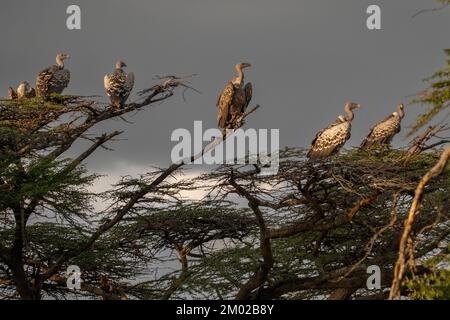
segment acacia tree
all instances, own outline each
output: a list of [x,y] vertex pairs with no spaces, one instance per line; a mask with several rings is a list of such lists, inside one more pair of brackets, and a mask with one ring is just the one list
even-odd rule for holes
[[[281,153],[280,172],[270,177],[259,176],[260,166],[225,166],[193,180],[185,180],[190,188],[198,188],[208,193],[207,201],[235,200],[234,207],[227,207],[232,223],[237,224],[231,210],[243,210],[239,219],[247,218],[252,219],[245,232],[222,238],[214,236],[226,226],[225,220],[218,224],[213,211],[202,211],[202,217],[185,216],[185,208],[160,214],[146,208],[136,212],[137,218],[129,219],[125,234],[137,233],[151,249],[155,232],[161,237],[159,251],[174,250],[180,262],[178,270],[134,286],[141,298],[230,298],[243,299],[316,298],[345,299],[349,298],[380,299],[405,295],[415,298],[448,298],[448,255],[450,235],[449,210],[449,170],[447,166],[449,151],[441,152],[439,148],[448,143],[448,125],[445,118],[411,140],[406,149],[377,148],[367,151],[351,150],[329,160],[312,163],[306,160],[302,149],[287,149]],[[443,71],[433,78],[430,88],[416,100],[445,110],[449,101],[447,72]],[[381,272],[381,288],[374,290],[367,288],[368,266],[377,266]],[[414,127],[415,132],[433,119],[429,115],[420,117]],[[167,264],[173,256],[169,256],[160,263]],[[195,229],[199,222],[205,229]],[[151,221],[158,220],[157,229]]]
[[[213,172],[195,179],[193,183],[210,192],[209,197],[215,201],[239,196],[247,205],[247,210],[237,203],[235,209],[245,210],[241,213],[253,220],[253,226],[243,233],[244,237],[230,236],[217,244],[217,238],[207,236],[209,229],[195,230],[193,218],[183,216],[181,209],[174,218],[180,227],[171,229],[176,222],[166,226],[173,234],[162,234],[168,247],[177,251],[182,266],[168,282],[166,277],[143,283],[141,288],[164,290],[158,297],[153,290],[152,298],[164,298],[169,291],[172,298],[205,297],[245,299],[312,298],[387,298],[399,249],[399,239],[419,180],[438,160],[438,153],[431,152],[418,155],[405,161],[406,151],[392,150],[351,151],[332,160],[313,163],[305,160],[305,152],[297,149],[288,149],[282,152],[279,173],[272,176],[260,176],[256,166],[224,166]],[[448,196],[450,181],[447,168],[445,173],[428,185],[421,209],[412,228],[415,245],[411,254],[416,260],[447,250],[442,244],[448,242],[450,233],[448,210],[450,204]],[[154,212],[144,209],[137,220],[129,226],[133,232],[143,235],[147,232],[153,236],[155,225],[140,222],[155,220]],[[372,264],[381,269],[381,289],[369,290],[366,285],[368,276],[366,268]],[[418,264],[413,271],[418,275],[431,273],[426,265]],[[204,241],[195,242],[190,239],[194,236]],[[205,225],[212,223],[203,216]],[[407,288],[402,288],[404,294],[408,294]],[[146,242],[151,246],[152,240]]]
[[[130,266],[130,261],[147,259],[137,251],[125,252],[108,232],[128,213],[151,192],[158,194],[158,188],[177,167],[151,172],[132,192],[122,195],[120,201],[106,212],[93,212],[92,203],[98,196],[87,189],[98,176],[87,173],[81,163],[98,149],[122,133],[115,131],[92,138],[87,131],[106,120],[121,117],[170,98],[177,87],[188,88],[182,79],[171,76],[163,79],[161,83],[142,91],[138,101],[127,104],[119,109],[106,104],[80,97],[53,95],[49,99],[1,100],[0,107],[0,208],[3,216],[0,231],[0,284],[6,296],[18,294],[22,299],[41,299],[42,289],[52,288],[55,283],[61,283],[66,277],[64,268],[69,263],[79,263],[88,274],[83,288],[96,294],[104,294],[98,276],[104,273],[111,277],[126,277],[137,273]],[[80,139],[91,140],[91,145],[72,159],[64,158],[64,154]],[[103,215],[108,215],[109,219],[95,223]],[[16,291],[11,292],[10,287],[15,287]]]
[[[172,205],[176,205],[176,213],[185,214],[192,211],[189,204],[180,205],[179,192],[190,188],[190,183],[173,181],[171,174],[203,155],[203,151],[187,160],[176,163],[165,169],[155,169],[137,178],[121,179],[112,190],[99,195],[88,191],[98,176],[87,172],[82,163],[99,148],[122,133],[115,131],[92,138],[87,132],[101,122],[114,118],[121,118],[132,112],[140,112],[144,108],[166,100],[172,96],[176,88],[195,90],[184,82],[184,78],[169,76],[161,78],[161,83],[140,92],[140,99],[119,108],[82,97],[53,95],[47,99],[1,100],[0,107],[0,207],[3,217],[0,230],[0,288],[5,298],[41,299],[42,293],[59,298],[81,294],[102,297],[106,299],[126,299],[129,295],[142,298],[142,292],[149,292],[140,286],[120,283],[148,273],[148,264],[163,247],[157,242],[146,243],[123,227],[144,210],[152,210],[155,214],[163,209],[168,213]],[[223,226],[213,217],[211,229],[217,233],[202,240],[193,235],[191,245],[196,247],[204,242],[233,236],[242,237],[248,230],[227,225]],[[83,272],[83,283],[79,292],[68,291],[66,269],[69,265],[77,265]],[[65,152],[69,150],[75,142],[82,139],[91,140],[91,145],[72,159],[64,158]],[[196,211],[217,213],[224,203],[216,203],[213,211],[210,204],[196,204]],[[246,117],[256,110],[257,106],[242,114],[236,121],[236,128],[242,126]],[[109,207],[101,211],[94,210],[93,205],[96,201],[110,202]],[[240,216],[240,211],[228,207],[229,217],[236,213],[236,222],[249,220]],[[225,133],[204,149],[211,148],[228,137]],[[161,227],[154,232],[167,234],[172,240],[172,233]],[[175,290],[180,280],[174,279],[171,287]],[[170,290],[162,295],[170,297]],[[186,253],[181,252],[181,261]]]
[[[413,253],[414,242],[410,233],[413,224],[424,193],[426,193],[426,183],[436,175],[441,174],[447,164],[450,153],[450,148],[447,148],[442,154],[440,161],[421,179],[411,206],[408,218],[405,222],[405,229],[400,244],[399,256],[395,268],[394,279],[391,287],[390,298],[398,298],[402,278],[405,271],[405,251],[409,252],[409,269],[413,274],[402,283],[408,288],[410,297],[418,299],[450,299],[450,275],[448,271],[448,266],[450,262],[450,247],[448,239],[444,238],[445,242],[441,243],[443,248],[421,263],[431,271],[424,274],[415,274],[415,261]],[[417,118],[407,136],[410,136],[430,123],[440,115],[444,114],[444,118],[436,124],[429,125],[427,129],[414,140],[408,152],[408,156],[412,156],[425,150],[435,148],[441,145],[449,145],[450,137],[441,135],[447,133],[449,112],[445,112],[450,106],[450,59],[448,59],[446,67],[434,73],[424,81],[430,84],[427,89],[419,93],[413,102],[427,108],[425,112]],[[442,6],[429,10],[421,10],[418,14],[427,11],[435,11],[447,8],[450,4],[450,0],[437,0]],[[450,49],[445,49],[446,56],[450,57]],[[444,214],[448,214],[448,208],[444,208]]]
[[[123,178],[112,190],[99,195],[86,189],[98,177],[85,171],[81,162],[121,133],[113,131],[92,139],[85,132],[100,122],[132,112],[168,98],[182,82],[174,77],[143,92],[142,101],[131,103],[119,109],[77,97],[55,96],[48,100],[1,101],[0,209],[3,214],[0,235],[0,284],[4,298],[40,299],[43,294],[59,298],[77,295],[99,296],[105,299],[233,298],[241,299],[316,298],[387,298],[392,280],[396,278],[393,267],[398,265],[399,245],[404,234],[403,222],[411,216],[411,203],[422,205],[405,238],[407,243],[403,248],[403,267],[408,262],[407,281],[400,291],[413,297],[430,297],[423,293],[424,284],[429,285],[448,278],[446,271],[435,267],[448,257],[449,225],[449,175],[444,162],[435,178],[424,185],[417,203],[416,184],[437,161],[439,154],[434,148],[446,143],[434,133],[414,139],[408,149],[376,148],[368,151],[352,150],[325,161],[309,162],[302,149],[287,149],[280,153],[280,171],[273,176],[261,176],[259,165],[223,166],[195,179],[172,179],[171,175],[186,163],[181,162],[164,169],[155,169],[136,178]],[[82,269],[83,282],[80,291],[69,291],[65,269],[72,263]],[[368,265],[379,266],[382,276],[381,289],[373,291],[366,287]],[[90,139],[92,145],[72,159],[64,159],[63,155],[77,139]],[[180,197],[181,192],[196,190],[207,192],[208,196],[200,202],[189,202]],[[111,205],[100,213],[91,206],[99,197]],[[431,297],[441,297],[446,285],[432,288],[439,291]],[[442,140],[426,145],[431,137]],[[446,126],[440,123],[439,132],[445,132]],[[176,269],[160,271],[169,265]],[[434,264],[428,263],[430,256]]]
[[[419,93],[417,98],[412,101],[428,109],[417,118],[408,135],[409,136],[425,126],[430,125],[418,137],[414,139],[412,145],[408,151],[410,157],[421,151],[432,149],[442,145],[448,145],[450,141],[448,134],[448,109],[450,105],[450,59],[448,59],[446,67],[424,80],[430,85],[427,89]],[[449,247],[445,247],[448,241],[443,244],[444,248],[438,254],[434,254],[428,259],[422,262],[431,272],[421,275],[413,274],[404,281],[404,285],[408,287],[412,298],[432,299],[437,298],[450,299],[450,275],[448,271],[448,265],[450,261]],[[405,270],[405,249],[412,251],[413,242],[409,234],[420,204],[427,182],[436,175],[440,175],[448,160],[450,150],[446,149],[442,154],[440,161],[423,177],[418,186],[415,197],[410,210],[408,218],[405,222],[405,229],[400,246],[400,251],[396,266],[394,279],[391,290],[391,298],[398,296],[402,277]],[[450,5],[450,0],[439,1],[444,5],[437,10],[442,9]],[[409,264],[409,270],[415,271],[414,263]],[[436,118],[440,120],[436,123],[428,125]],[[445,53],[450,58],[450,50],[446,49]],[[414,262],[414,258],[409,260]]]
[[[86,171],[82,164],[84,160],[120,134],[117,130],[93,138],[87,132],[101,122],[139,111],[171,97],[177,87],[187,87],[179,77],[167,77],[163,82],[141,92],[141,99],[119,109],[82,97],[52,95],[50,99],[0,100],[0,297],[5,298],[39,299],[43,297],[72,298],[78,295],[108,299],[169,299],[184,298],[223,299],[342,299],[355,298],[374,299],[395,298],[401,294],[416,298],[449,298],[450,184],[448,162],[450,151],[441,152],[440,147],[449,144],[447,111],[450,99],[450,62],[446,67],[428,79],[430,86],[414,101],[429,107],[413,126],[410,137],[444,112],[444,118],[426,128],[403,149],[375,148],[367,151],[351,150],[325,161],[311,162],[306,160],[304,149],[287,148],[280,153],[280,171],[273,176],[260,176],[260,165],[222,166],[198,177],[173,179],[173,174],[190,161],[176,163],[165,169],[154,169],[138,177],[124,178],[116,183],[111,191],[100,194],[91,193],[88,187],[95,182],[97,175]],[[82,272],[81,291],[68,290],[66,269],[70,265],[78,265]],[[381,287],[375,290],[367,288],[368,266],[377,266],[381,272]],[[91,146],[70,159],[63,156],[80,139],[89,139]],[[206,192],[207,196],[201,201],[187,201],[180,195],[188,191]],[[99,200],[111,204],[99,212],[92,205]],[[243,121],[257,106],[239,118],[239,127]],[[200,157],[211,145],[189,160]],[[226,133],[211,146],[227,138]],[[440,0],[443,5],[450,4],[448,0]]]

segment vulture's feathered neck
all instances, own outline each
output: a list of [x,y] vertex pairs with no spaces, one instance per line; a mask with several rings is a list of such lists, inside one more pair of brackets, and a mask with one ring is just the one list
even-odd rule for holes
[[64,63],[63,58],[62,60],[60,56],[57,56],[56,59],[56,63],[57,65],[60,69],[64,69]]
[[238,74],[238,76],[234,78],[233,83],[233,84],[242,85],[244,81],[244,74],[241,67],[237,66],[239,67],[236,67],[236,70]]
[[116,66],[115,68],[115,72],[119,74],[123,74],[126,72],[122,69],[124,68],[120,66]]
[[351,105],[346,105],[344,109],[347,114],[346,118],[345,116],[346,121],[352,121],[354,118],[354,114],[351,107],[349,106]]

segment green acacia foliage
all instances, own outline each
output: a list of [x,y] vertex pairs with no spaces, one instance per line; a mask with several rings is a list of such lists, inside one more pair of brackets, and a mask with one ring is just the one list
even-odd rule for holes
[[[211,247],[205,244],[202,250],[193,250],[193,257],[188,257],[190,277],[185,277],[172,298],[234,298],[244,284],[251,280],[256,271],[266,264],[269,270],[267,277],[247,298],[318,299],[325,298],[337,289],[348,288],[353,298],[383,297],[383,290],[388,289],[392,278],[392,268],[398,256],[398,241],[418,181],[438,159],[439,153],[424,153],[406,163],[404,151],[379,148],[367,152],[356,150],[344,153],[332,160],[313,164],[305,160],[303,150],[289,149],[281,153],[280,170],[275,176],[264,177],[252,172],[251,166],[237,167],[226,166],[198,179],[203,184],[213,185],[219,198],[239,192],[229,180],[233,180],[248,193],[249,197],[257,199],[268,232],[262,237],[269,237],[273,263],[267,263],[262,256],[260,226],[256,223],[247,236],[230,244]],[[430,184],[414,226],[415,258],[425,259],[449,239],[449,217],[440,215],[449,205],[450,176],[448,168],[444,175]],[[366,270],[369,265],[378,265],[382,273],[381,290],[367,290],[366,281],[368,276]],[[418,267],[423,273],[431,276],[429,265],[418,263]],[[357,208],[352,218],[346,218],[353,208]],[[241,206],[251,200],[242,197]],[[251,217],[253,213],[250,207],[245,214]],[[365,199],[369,200],[365,205],[357,206]],[[403,294],[411,291],[405,286]],[[174,274],[181,275],[181,270]]]
[[450,105],[450,49],[446,49],[445,52],[448,58],[446,67],[436,72],[431,76],[424,80],[429,84],[429,88],[419,94],[419,97],[412,102],[426,106],[427,110],[422,114],[418,116],[409,133],[411,135],[424,126],[428,124],[439,114],[449,109]]
[[[112,193],[100,194],[92,191],[98,175],[86,171],[83,163],[93,152],[123,132],[115,131],[94,136],[87,132],[101,122],[141,110],[148,105],[162,101],[174,95],[174,91],[183,81],[173,77],[140,92],[141,99],[118,108],[98,101],[72,96],[52,95],[44,99],[40,98],[7,100],[0,100],[0,217],[0,295],[7,298],[38,299],[49,296],[60,298],[81,294],[107,298],[117,298],[125,296],[120,286],[112,287],[111,282],[117,282],[121,279],[132,279],[150,257],[141,252],[138,247],[128,248],[123,241],[119,241],[113,230],[126,214],[132,211],[137,203],[144,203],[146,195],[165,180],[160,179],[149,188],[146,184],[153,182],[143,179],[137,179],[135,184],[141,188],[148,188],[148,192],[131,191],[125,194],[117,190],[113,193],[120,198],[109,197]],[[78,265],[83,271],[82,291],[77,293],[68,291],[66,268],[73,264]],[[80,140],[88,143],[81,143],[82,151],[71,150],[73,145]],[[105,209],[97,209],[96,205],[107,205],[109,200],[113,204]],[[73,158],[66,157],[70,150]]]
[[404,284],[408,291],[408,296],[414,299],[425,299],[429,300],[433,299],[448,300],[450,299],[450,254],[448,253],[450,250],[450,244],[447,248],[446,253],[438,255],[425,261],[424,265],[431,271],[425,274],[414,275],[405,280]]

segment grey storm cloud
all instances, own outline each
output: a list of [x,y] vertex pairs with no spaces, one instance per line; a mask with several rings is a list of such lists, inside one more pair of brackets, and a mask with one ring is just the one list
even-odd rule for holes
[[[99,95],[106,101],[103,90],[103,75],[111,71],[117,58],[124,60],[136,77],[135,92],[153,84],[155,75],[170,74],[198,74],[191,84],[202,93],[186,92],[186,102],[179,95],[162,104],[126,118],[133,123],[116,120],[109,121],[96,128],[92,133],[115,130],[125,130],[121,140],[110,144],[115,151],[101,150],[88,161],[89,167],[96,170],[126,172],[126,166],[168,165],[173,144],[170,140],[171,132],[177,128],[192,129],[194,120],[202,120],[204,127],[216,127],[216,100],[225,83],[234,76],[234,65],[242,60],[253,64],[246,74],[246,79],[254,84],[254,102],[262,106],[249,120],[246,127],[280,129],[280,145],[307,147],[317,131],[334,120],[347,100],[363,103],[365,108],[357,111],[350,140],[346,147],[358,145],[371,125],[392,112],[399,101],[409,102],[408,96],[425,88],[422,79],[444,65],[443,49],[449,46],[448,35],[450,28],[448,10],[411,17],[419,10],[436,6],[436,1],[414,0],[403,1],[327,0],[230,0],[226,1],[198,0],[107,1],[1,0],[0,33],[2,41],[0,53],[0,93],[5,96],[7,87],[25,79],[34,84],[36,72],[53,63],[55,54],[60,51],[70,52],[72,58],[66,64],[73,76],[66,94]],[[366,28],[366,9],[371,3],[381,6],[382,31],[371,31]],[[82,29],[70,31],[66,28],[66,7],[75,3],[81,7]],[[407,106],[403,127],[407,126],[419,112],[418,106]],[[401,134],[394,139],[397,146],[406,144]]]

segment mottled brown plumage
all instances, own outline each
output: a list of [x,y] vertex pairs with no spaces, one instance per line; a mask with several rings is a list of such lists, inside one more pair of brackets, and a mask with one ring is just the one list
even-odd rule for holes
[[17,94],[13,88],[12,87],[8,87],[8,98],[12,100],[17,99]]
[[17,89],[17,98],[20,99],[28,98],[32,98],[36,96],[35,89],[31,87],[27,81],[21,81]]
[[307,157],[313,160],[325,158],[337,153],[340,149],[350,137],[351,131],[351,122],[354,117],[352,110],[360,107],[360,105],[352,102],[350,102],[345,105],[344,109],[348,115],[345,117],[340,115],[335,121],[334,123],[317,133],[316,137],[312,142]]
[[361,145],[361,149],[366,149],[371,147],[374,145],[389,145],[394,137],[401,129],[401,121],[404,116],[404,108],[403,104],[399,104],[397,108],[397,112],[392,113],[392,114],[374,126],[366,137],[363,141]]
[[106,93],[110,98],[111,104],[115,107],[119,108],[123,106],[128,98],[133,88],[134,84],[134,74],[131,72],[127,74],[123,69],[126,65],[124,62],[119,60],[116,63],[114,72],[109,74],[105,75],[104,80],[104,86]]
[[251,83],[247,83],[244,88],[244,76],[243,69],[252,66],[248,63],[238,63],[235,68],[238,74],[234,79],[227,83],[217,101],[218,113],[217,119],[219,128],[225,128],[234,127],[233,123],[235,119],[245,111],[249,104],[252,97],[252,87]]
[[56,65],[53,65],[41,71],[38,75],[36,81],[36,95],[39,96],[45,97],[53,93],[61,94],[68,85],[70,81],[70,71],[64,68],[64,60],[65,60],[71,57],[65,53],[59,53],[56,57]]

